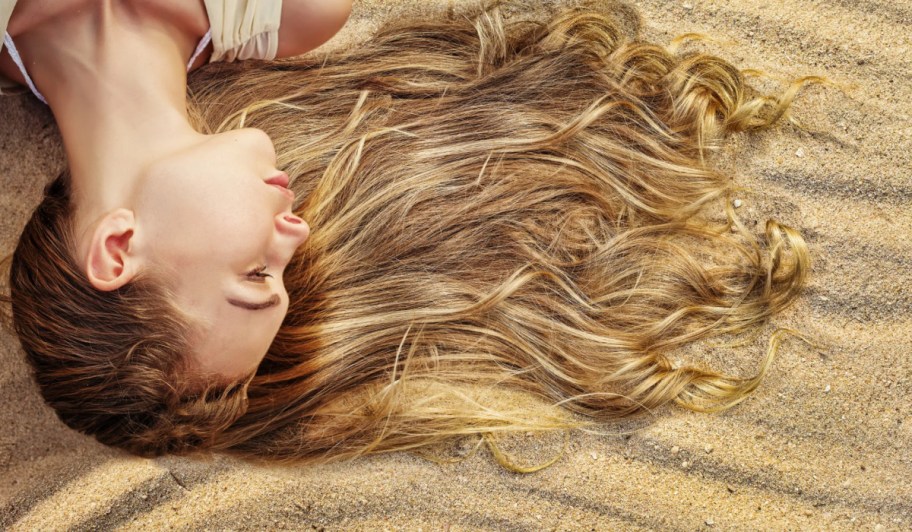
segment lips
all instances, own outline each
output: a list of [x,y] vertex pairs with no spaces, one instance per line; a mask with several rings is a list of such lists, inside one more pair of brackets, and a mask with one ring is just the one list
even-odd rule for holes
[[279,186],[283,188],[287,188],[290,180],[286,172],[281,172],[281,173],[265,181],[267,184]]
[[281,172],[281,173],[265,181],[266,183],[279,189],[281,192],[292,200],[294,200],[295,196],[294,192],[287,188],[287,186],[289,183],[289,176],[285,172]]

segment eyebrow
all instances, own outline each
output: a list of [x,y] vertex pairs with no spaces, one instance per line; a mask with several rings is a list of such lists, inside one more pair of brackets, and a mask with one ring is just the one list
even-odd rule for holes
[[231,305],[253,311],[266,309],[277,305],[280,303],[280,299],[277,294],[273,294],[267,301],[260,303],[253,303],[231,298],[226,299]]

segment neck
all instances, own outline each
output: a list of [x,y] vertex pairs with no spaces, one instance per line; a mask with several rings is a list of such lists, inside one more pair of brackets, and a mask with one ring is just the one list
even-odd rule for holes
[[200,136],[189,123],[186,108],[186,63],[194,45],[189,35],[168,23],[167,19],[137,12],[125,2],[97,2],[85,11],[58,18],[29,33],[21,42],[32,57],[29,68],[35,82],[47,99],[60,129],[80,211],[105,211],[122,203],[146,164]]

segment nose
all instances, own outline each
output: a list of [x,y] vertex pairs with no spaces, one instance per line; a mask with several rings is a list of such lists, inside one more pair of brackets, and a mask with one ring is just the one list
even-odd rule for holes
[[308,224],[298,216],[286,211],[278,214],[275,217],[276,228],[278,232],[289,245],[294,249],[301,245],[308,238],[310,231]]

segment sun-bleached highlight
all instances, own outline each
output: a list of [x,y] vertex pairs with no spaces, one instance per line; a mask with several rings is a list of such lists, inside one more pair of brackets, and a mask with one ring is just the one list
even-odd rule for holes
[[[816,78],[798,79],[779,96],[752,95],[737,67],[703,53],[677,53],[637,39],[636,28],[623,27],[606,12],[566,9],[547,22],[506,22],[499,7],[438,22],[409,23],[385,29],[364,46],[321,59],[236,67],[243,72],[227,85],[217,72],[192,84],[201,118],[217,130],[254,126],[269,132],[303,202],[296,209],[314,231],[285,276],[294,303],[270,353],[249,389],[249,407],[217,446],[257,457],[315,460],[425,447],[457,436],[584,426],[649,411],[670,402],[696,411],[717,412],[743,401],[767,374],[782,334],[778,331],[756,376],[740,378],[697,367],[673,367],[663,353],[714,336],[754,331],[796,299],[810,266],[806,245],[796,230],[769,220],[760,239],[739,222],[727,201],[734,183],[706,163],[730,133],[767,127],[783,117],[800,87]],[[722,211],[727,222],[709,221],[706,210]]]
[[143,456],[217,449],[263,460],[321,461],[403,449],[428,454],[434,447],[466,436],[488,445],[499,464],[519,472],[544,466],[510,458],[497,445],[500,438],[515,431],[596,430],[596,425],[647,413],[669,404],[707,413],[739,404],[762,383],[782,339],[793,330],[776,330],[755,375],[742,378],[693,364],[674,365],[667,355],[680,347],[717,338],[732,344],[762,333],[772,317],[797,300],[811,268],[806,244],[797,230],[770,219],[757,231],[739,220],[731,203],[737,184],[709,163],[729,135],[768,127],[783,119],[801,87],[820,78],[797,79],[777,96],[758,94],[745,83],[745,73],[721,58],[684,50],[684,42],[704,37],[687,33],[667,47],[641,40],[629,7],[611,3],[598,8],[560,9],[545,23],[503,15],[515,7],[505,3],[429,21],[399,21],[353,49],[283,61],[209,65],[192,76],[189,109],[196,126],[206,133],[251,126],[266,130],[277,146],[278,166],[290,175],[301,202],[294,209],[313,230],[283,275],[291,303],[287,317],[257,373],[241,382],[204,384],[193,371],[189,324],[155,275],[112,294],[93,291],[71,258],[71,200],[64,177],[53,186],[27,226],[10,267],[14,323],[45,399],[70,426]]

